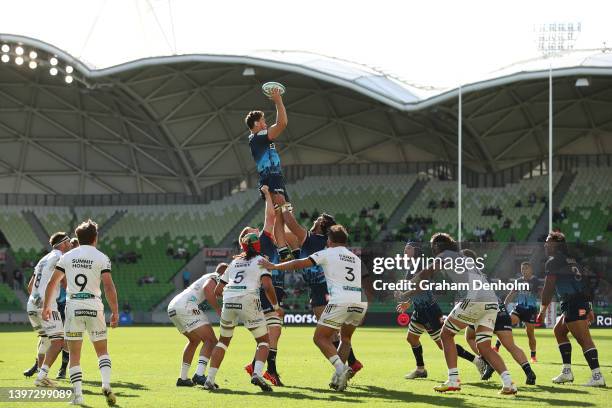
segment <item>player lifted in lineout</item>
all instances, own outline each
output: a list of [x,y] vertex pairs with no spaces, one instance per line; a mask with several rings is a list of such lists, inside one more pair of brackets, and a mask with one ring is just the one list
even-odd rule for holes
[[65,277],[67,282],[67,291],[65,335],[69,351],[69,376],[74,389],[73,405],[83,405],[82,372],[80,364],[83,332],[87,331],[96,353],[102,380],[102,392],[109,406],[115,405],[116,398],[111,388],[111,362],[107,348],[107,330],[103,304],[101,298],[100,284],[103,283],[105,296],[111,309],[110,324],[112,328],[117,327],[119,318],[116,289],[111,274],[111,264],[109,258],[96,248],[98,241],[98,228],[95,222],[89,220],[80,224],[75,230],[80,246],[64,254],[57,263],[49,285],[46,290],[43,312],[43,319],[50,319],[52,314],[51,299],[54,299],[55,289],[59,281]]
[[[411,315],[408,331],[407,340],[411,346],[416,362],[416,369],[404,376],[407,379],[427,378],[428,374],[425,365],[423,357],[423,349],[420,338],[423,333],[427,332],[432,340],[436,343],[440,350],[443,349],[440,337],[444,321],[443,314],[432,291],[428,290],[413,293],[408,300],[402,302],[397,305],[397,311],[403,313],[413,304],[414,309]],[[456,343],[457,355],[460,357],[474,364],[480,375],[484,374],[487,364],[479,355],[475,355],[466,350],[460,345]],[[404,254],[410,258],[419,258],[423,253],[421,246],[417,243],[413,242],[407,242],[404,249]],[[407,271],[405,279],[408,280],[412,277],[411,271]],[[398,293],[396,296],[400,298],[404,297],[404,293]]]
[[[62,255],[71,249],[70,238],[65,232],[57,232],[51,236],[49,240],[52,250],[38,262],[28,286],[30,293],[27,305],[28,316],[33,329],[38,332],[39,337],[38,354],[38,363],[39,371],[35,382],[36,386],[52,387],[56,385],[47,377],[49,369],[64,346],[63,334],[64,330],[62,322],[55,297],[48,302],[51,312],[50,319],[44,319],[42,314],[47,288],[51,283],[51,278],[58,262]],[[62,284],[66,284],[65,279]]]
[[[211,325],[203,311],[199,310],[199,304],[205,301],[220,316],[221,310],[217,302],[214,292],[220,276],[224,273],[228,265],[224,263],[220,263],[214,272],[203,275],[182,292],[173,298],[168,306],[168,316],[175,326],[188,340],[183,352],[180,376],[177,381],[176,386],[192,387],[196,384],[203,385],[206,380],[205,371],[213,349],[217,342],[217,339]],[[188,374],[196,349],[202,343],[197,369],[192,379],[188,379]]]
[[251,133],[248,135],[249,145],[259,176],[259,186],[267,185],[273,197],[274,204],[280,205],[289,200],[285,187],[281,166],[280,157],[275,146],[275,141],[287,126],[288,122],[287,114],[283,102],[280,90],[276,88],[271,91],[269,98],[275,103],[277,112],[276,115],[276,123],[268,128],[264,112],[260,111],[250,111],[245,118],[245,122]]
[[[531,355],[531,363],[537,363],[536,348],[535,327],[538,310],[538,299],[540,294],[538,280],[533,273],[533,268],[530,262],[521,262],[521,277],[515,282],[529,285],[527,290],[514,290],[509,293],[504,302],[506,306],[517,296],[517,303],[511,314],[512,325],[517,326],[520,322],[524,322],[529,344]],[[499,338],[495,347],[498,351],[501,344]]]
[[[340,391],[344,391],[351,376],[351,369],[347,362],[348,357],[351,347],[351,340],[357,326],[361,325],[366,313],[368,304],[362,285],[362,261],[346,247],[348,240],[348,235],[344,227],[338,224],[330,227],[328,234],[328,248],[317,252],[308,257],[279,264],[274,264],[262,258],[258,263],[268,269],[293,270],[307,268],[317,265],[322,267],[329,289],[330,299],[317,324],[314,336],[314,341],[324,355],[335,368],[329,387]],[[333,343],[333,339],[339,329],[341,341],[337,349]]]
[[593,277],[570,255],[564,234],[558,232],[551,232],[548,236],[544,245],[546,254],[548,258],[545,265],[545,279],[538,321],[542,322],[550,303],[555,289],[559,300],[562,314],[554,328],[554,332],[562,359],[563,367],[561,373],[553,379],[553,383],[560,383],[573,382],[574,378],[571,368],[571,358],[572,348],[567,334],[571,333],[581,347],[585,358],[591,370],[592,377],[585,386],[606,386],[605,381],[599,365],[598,352],[590,333],[589,326],[593,316],[591,303],[592,295],[591,281]]
[[[442,344],[448,369],[448,380],[443,384],[434,388],[437,392],[460,391],[461,387],[457,365],[457,352],[454,336],[470,324],[475,326],[477,347],[481,355],[500,375],[503,384],[500,394],[516,394],[517,390],[501,356],[491,348],[491,341],[498,309],[498,300],[494,291],[487,289],[467,290],[445,321],[441,335]],[[456,283],[466,284],[473,288],[473,282],[478,281],[488,283],[486,276],[470,262],[466,262],[465,256],[459,253],[458,244],[448,233],[435,233],[430,240],[433,255],[443,260],[442,264],[447,264],[450,260],[456,268],[448,269],[443,269],[434,262],[433,266],[421,271],[413,277],[412,282],[419,289],[419,282],[423,280],[430,280],[435,273],[443,271],[449,279]],[[459,265],[466,266],[459,269]]]
[[269,352],[269,340],[268,329],[262,308],[259,295],[262,285],[272,307],[281,319],[284,313],[277,300],[270,273],[257,263],[264,259],[261,255],[261,244],[260,237],[255,233],[241,234],[240,242],[243,252],[232,261],[220,279],[215,290],[215,296],[223,296],[223,304],[220,321],[220,335],[219,340],[211,356],[209,372],[204,388],[212,391],[216,389],[215,378],[233,336],[233,331],[239,320],[250,330],[257,344],[257,349],[251,382],[267,393],[273,390],[263,377],[263,368]]

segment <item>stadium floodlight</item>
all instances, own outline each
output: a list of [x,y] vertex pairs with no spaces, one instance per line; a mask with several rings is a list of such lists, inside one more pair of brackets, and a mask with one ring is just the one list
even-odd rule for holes
[[50,57],[49,63],[50,61],[50,65],[55,66],[58,64],[58,61],[56,57],[52,57],[51,59]]
[[65,82],[69,84],[73,82],[73,77],[71,75],[67,75],[65,78]]
[[23,55],[24,51],[23,47],[19,46],[18,45],[15,49],[16,54],[20,56]]
[[590,82],[588,78],[578,78],[575,83],[575,86],[578,87],[586,87],[590,86]]
[[37,64],[36,61],[30,61],[29,64],[28,63],[30,69],[35,69],[37,68]]
[[58,69],[54,67],[51,67],[49,71],[50,75],[54,76],[58,74]]
[[10,61],[10,59],[9,55],[5,54],[3,54],[0,58],[0,60],[4,63],[6,63]]
[[69,74],[71,74],[73,71],[73,67],[69,65],[67,65],[65,69],[65,72]]
[[37,52],[35,51],[30,51],[29,56],[30,59],[36,59],[37,57]]
[[255,69],[252,67],[245,67],[242,74],[244,76],[255,76]]
[[1,47],[1,51],[5,53],[8,53],[10,50],[10,46],[7,44],[3,44]]
[[24,59],[20,56],[19,56],[15,58],[15,63],[18,65],[22,65],[24,61]]

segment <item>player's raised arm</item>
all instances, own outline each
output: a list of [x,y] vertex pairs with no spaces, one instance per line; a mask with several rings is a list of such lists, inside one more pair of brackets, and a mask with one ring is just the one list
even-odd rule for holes
[[297,221],[291,209],[291,204],[287,203],[282,206],[282,215],[284,223],[289,229],[296,237],[301,247],[306,239],[307,233],[306,229],[301,226]]
[[258,260],[260,261],[257,263],[266,269],[271,270],[292,270],[301,269],[314,266],[315,264],[311,258],[298,259],[290,261],[277,264],[274,264],[265,259]]
[[118,304],[117,294],[115,286],[112,277],[110,273],[105,272],[101,274],[101,277],[104,289],[105,297],[106,298],[111,310],[111,319],[110,324],[112,328],[117,327],[119,319]]
[[270,98],[274,101],[276,108],[277,112],[276,119],[276,123],[268,129],[268,139],[273,142],[282,132],[286,128],[288,123],[288,119],[285,107],[279,90],[275,88],[271,91]]
[[276,217],[276,213],[275,212],[271,194],[267,185],[263,185],[261,188],[262,193],[264,194],[265,200],[264,230],[270,234],[272,234],[274,230],[274,226]]

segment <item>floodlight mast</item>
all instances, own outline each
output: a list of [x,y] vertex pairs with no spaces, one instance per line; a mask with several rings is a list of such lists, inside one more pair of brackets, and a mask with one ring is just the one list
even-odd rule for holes
[[[554,22],[552,23],[543,24],[533,28],[537,35],[538,49],[544,57],[549,58],[573,50],[576,41],[582,29],[582,22]],[[548,230],[551,231],[553,227],[553,122],[553,87],[552,60],[549,60],[549,116],[548,159],[547,172],[548,170]]]

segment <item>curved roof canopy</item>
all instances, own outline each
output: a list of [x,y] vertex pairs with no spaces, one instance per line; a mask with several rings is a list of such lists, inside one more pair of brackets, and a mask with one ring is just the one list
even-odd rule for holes
[[[254,172],[254,164],[250,156],[243,119],[246,112],[257,108],[269,111],[273,108],[260,91],[261,83],[274,79],[287,85],[286,103],[291,124],[277,144],[285,164],[350,163],[457,160],[457,89],[435,91],[412,86],[360,65],[308,53],[271,51],[247,55],[184,55],[142,59],[97,71],[54,46],[33,39],[11,35],[0,35],[0,44],[8,44],[10,62],[0,64],[0,193],[56,193],[179,192],[197,194],[206,186],[231,178],[246,178]],[[546,60],[530,61],[509,67],[482,81],[463,86],[464,164],[474,170],[491,172],[547,155],[548,68],[553,63],[555,106],[555,150],[560,153],[609,153],[611,149],[609,113],[612,99],[612,59],[610,53],[593,52]],[[15,65],[17,43],[23,47],[24,64]],[[590,87],[578,88],[574,85],[577,77],[587,77]],[[30,51],[36,51],[36,69],[28,69]],[[75,81],[70,84],[63,82],[68,73]],[[52,56],[59,60],[57,67],[49,64]],[[58,75],[50,75],[50,68],[59,67]],[[73,73],[66,72],[67,64],[75,69]]]

